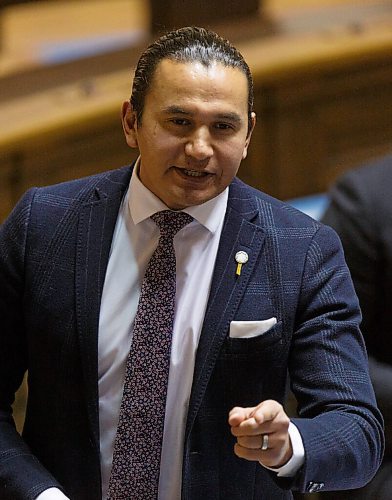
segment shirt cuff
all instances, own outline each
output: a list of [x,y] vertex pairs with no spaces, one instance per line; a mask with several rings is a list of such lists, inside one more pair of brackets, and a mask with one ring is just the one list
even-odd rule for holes
[[57,488],[53,487],[50,488],[44,491],[39,495],[36,498],[36,500],[69,500],[69,498],[62,493],[62,491]]
[[272,471],[276,472],[278,477],[294,477],[303,464],[305,459],[305,452],[303,444],[302,438],[297,427],[290,421],[288,431],[291,442],[293,454],[289,461],[280,468],[275,468],[267,467],[260,462],[264,467]]

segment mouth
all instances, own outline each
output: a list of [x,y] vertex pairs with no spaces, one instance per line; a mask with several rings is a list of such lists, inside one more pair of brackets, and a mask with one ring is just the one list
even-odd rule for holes
[[206,177],[210,175],[212,175],[207,172],[199,171],[200,170],[189,169],[174,167],[177,172],[189,178],[199,178]]
[[206,172],[202,172],[194,170],[184,169],[183,172],[186,175],[192,177],[202,177],[208,175]]

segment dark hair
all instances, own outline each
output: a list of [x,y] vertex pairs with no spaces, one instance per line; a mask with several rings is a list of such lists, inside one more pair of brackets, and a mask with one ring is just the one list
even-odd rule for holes
[[185,27],[167,33],[151,44],[140,57],[135,71],[131,99],[131,104],[137,115],[137,120],[141,123],[146,95],[151,85],[156,68],[161,60],[168,59],[184,63],[191,62],[199,62],[208,68],[213,62],[218,62],[228,67],[238,68],[245,74],[248,84],[248,130],[251,130],[251,115],[253,108],[253,80],[249,67],[240,53],[234,46],[214,32],[200,27]]

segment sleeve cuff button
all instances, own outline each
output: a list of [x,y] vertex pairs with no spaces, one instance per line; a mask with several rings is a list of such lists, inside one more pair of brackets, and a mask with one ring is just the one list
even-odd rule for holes
[[307,492],[312,493],[321,491],[324,487],[325,484],[322,482],[309,482],[307,488]]

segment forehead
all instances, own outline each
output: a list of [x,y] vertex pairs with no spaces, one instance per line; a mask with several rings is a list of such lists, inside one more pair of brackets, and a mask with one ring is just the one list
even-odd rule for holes
[[213,62],[207,67],[198,61],[192,62],[179,62],[164,58],[157,66],[145,101],[154,101],[154,106],[159,102],[164,103],[202,101],[206,103],[220,103],[238,107],[238,112],[243,111],[247,113],[248,91],[248,84],[246,76],[240,69],[226,66],[219,62]]

